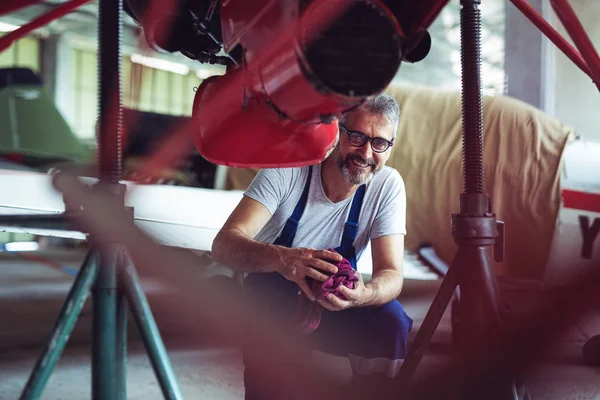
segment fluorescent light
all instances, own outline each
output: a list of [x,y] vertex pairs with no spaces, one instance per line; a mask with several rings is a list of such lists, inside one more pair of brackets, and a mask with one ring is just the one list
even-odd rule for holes
[[20,28],[20,26],[12,24],[7,23],[0,21],[0,32],[10,32]]
[[151,68],[158,69],[183,75],[187,75],[191,69],[185,65],[170,61],[162,59],[145,56],[135,53],[130,56],[132,63],[140,64]]
[[13,251],[19,252],[30,251],[37,251],[39,248],[39,244],[36,242],[9,242],[11,243],[7,243],[3,246],[5,250],[10,252]]

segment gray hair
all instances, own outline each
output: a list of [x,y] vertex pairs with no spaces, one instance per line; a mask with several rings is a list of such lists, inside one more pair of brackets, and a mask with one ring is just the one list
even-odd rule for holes
[[350,112],[358,110],[371,114],[382,115],[394,126],[394,138],[396,137],[400,116],[400,109],[398,103],[394,97],[387,93],[384,92],[367,99],[364,103],[348,112],[343,114],[340,120],[341,123],[345,123]]

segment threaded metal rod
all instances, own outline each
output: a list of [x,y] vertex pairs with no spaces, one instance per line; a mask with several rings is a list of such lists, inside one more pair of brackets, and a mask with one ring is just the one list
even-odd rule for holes
[[97,130],[99,169],[100,179],[106,183],[119,183],[122,173],[122,110],[121,75],[121,61],[120,50],[122,31],[122,0],[100,0],[99,5],[99,26],[98,30],[99,56],[98,66],[99,70],[98,78],[99,96],[99,125]]
[[463,161],[463,181],[465,193],[484,193],[483,148],[482,86],[481,79],[481,13],[479,9],[480,0],[461,0],[461,59],[462,81],[462,107]]
[[[99,53],[98,72],[99,102],[98,151],[99,177],[101,181],[114,187],[119,183],[122,172],[121,128],[122,124],[121,83],[121,63],[120,50],[122,30],[122,16],[123,0],[99,0],[99,22],[98,35]],[[95,285],[93,295],[92,385],[92,399],[97,400],[109,400],[118,398],[119,384],[124,377],[119,375],[119,361],[117,327],[117,248],[112,244],[101,254],[98,278]]]

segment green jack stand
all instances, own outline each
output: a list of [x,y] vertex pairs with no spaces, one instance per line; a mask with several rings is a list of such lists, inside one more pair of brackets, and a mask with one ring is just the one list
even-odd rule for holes
[[[126,400],[127,310],[129,305],[139,329],[164,396],[168,400],[179,400],[183,398],[161,337],[142,289],[135,269],[124,249],[116,243],[110,243],[110,238],[98,238],[103,243],[102,251],[92,248],[86,258],[61,311],[51,336],[33,370],[20,398],[24,400],[38,400],[64,348],[91,290],[93,301],[92,395],[93,400]],[[125,186],[119,183],[122,175],[122,136],[121,65],[120,44],[122,33],[123,0],[99,0],[99,100],[98,147],[99,181],[96,187],[102,186],[110,190],[125,206]],[[0,217],[0,223],[6,226],[57,230],[78,231],[70,226],[70,220],[81,210],[68,210],[63,214],[41,215],[13,215]],[[133,211],[130,215],[133,222]]]
[[[19,399],[24,400],[39,399],[49,378],[59,359],[91,291],[93,304],[92,391],[94,399],[105,400],[126,400],[127,311],[129,306],[136,322],[165,399],[174,400],[183,399],[158,328],[134,267],[125,251],[117,245],[108,245],[102,253],[92,248],[88,253],[61,310],[50,338],[36,364]],[[68,212],[62,215],[14,215],[1,217],[0,222],[6,226],[33,227],[44,229],[72,230],[68,223]]]

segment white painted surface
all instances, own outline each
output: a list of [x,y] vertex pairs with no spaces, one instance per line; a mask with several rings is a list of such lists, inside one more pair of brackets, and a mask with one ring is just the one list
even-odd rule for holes
[[[235,191],[219,191],[208,189],[158,185],[135,185],[127,181],[128,191],[126,205],[133,207],[136,224],[162,244],[205,251],[209,250],[215,236],[241,198],[243,192]],[[44,174],[3,171],[0,175],[1,187],[10,189],[0,191],[0,214],[37,214],[60,213],[64,211],[64,204],[60,195],[52,186],[50,176]],[[7,227],[0,227],[2,230],[43,235],[85,239],[84,235],[78,232],[65,232]]]
[[[126,205],[133,207],[135,223],[158,242],[165,245],[210,252],[214,238],[242,197],[242,191],[225,191],[210,189],[157,185],[136,185],[125,182],[128,186],[128,194],[126,198]],[[0,214],[37,214],[60,213],[64,211],[64,204],[60,195],[52,186],[50,176],[38,173],[7,171],[0,171],[0,187],[11,189],[0,191]],[[46,236],[54,236],[85,240],[85,235],[79,232],[59,231],[25,228],[6,227],[0,226],[0,230]],[[414,258],[407,255],[405,259],[404,273],[407,279],[437,279],[437,276],[431,273]],[[370,246],[358,264],[360,273],[371,274],[372,268]]]
[[578,188],[584,190],[590,190],[600,191],[600,142],[594,142],[582,140],[575,140],[566,147],[564,154],[564,179],[561,186],[568,188]]

